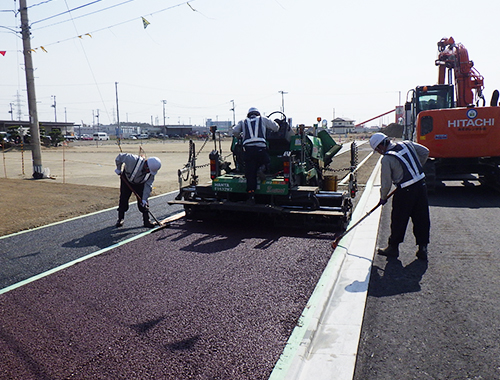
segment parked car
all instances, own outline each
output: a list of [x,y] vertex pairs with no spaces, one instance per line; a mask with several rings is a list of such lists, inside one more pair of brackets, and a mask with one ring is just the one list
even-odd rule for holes
[[93,140],[97,140],[101,141],[105,140],[109,140],[109,135],[107,133],[103,132],[98,132],[93,134]]

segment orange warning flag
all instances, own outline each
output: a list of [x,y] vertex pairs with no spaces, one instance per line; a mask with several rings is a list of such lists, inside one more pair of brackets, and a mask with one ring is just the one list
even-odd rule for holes
[[6,51],[0,51],[0,53],[3,57],[4,55],[5,57]]

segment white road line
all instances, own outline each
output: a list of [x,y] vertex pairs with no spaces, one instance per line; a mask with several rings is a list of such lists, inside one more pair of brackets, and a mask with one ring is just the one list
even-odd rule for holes
[[[25,230],[10,234],[2,236],[0,236],[0,240],[33,231],[49,227],[68,222],[84,218],[90,216],[98,214],[112,210],[116,210],[117,206],[114,207],[94,212],[87,214],[82,215],[71,218],[56,222],[41,226],[30,229]],[[169,195],[178,192],[177,190],[167,193],[158,195],[150,198],[153,199]],[[136,201],[129,203],[132,205],[136,203]]]
[[[14,284],[4,288],[0,290],[0,295],[8,292],[40,279],[84,261],[118,247],[145,236],[154,232],[160,228],[165,228],[163,227],[156,227],[132,237],[97,251],[64,264]],[[183,211],[169,217],[161,222],[168,222],[179,219],[185,216],[185,212]]]

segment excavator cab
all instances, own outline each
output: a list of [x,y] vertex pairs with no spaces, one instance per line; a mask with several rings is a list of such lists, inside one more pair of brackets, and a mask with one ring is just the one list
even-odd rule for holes
[[[438,85],[419,86],[414,89],[409,91],[407,98],[408,99],[405,105],[405,122],[403,134],[403,139],[414,140],[415,138],[415,133],[417,117],[420,112],[437,109],[449,109],[455,107],[454,92],[454,86],[449,84]],[[411,93],[411,99],[408,98]]]
[[454,95],[454,85],[435,85],[433,86],[420,86],[416,88],[414,102],[416,114],[422,111],[437,109],[455,108]]

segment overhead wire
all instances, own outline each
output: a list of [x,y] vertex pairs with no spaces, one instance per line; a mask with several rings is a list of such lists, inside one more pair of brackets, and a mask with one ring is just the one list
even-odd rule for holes
[[[197,0],[188,0],[190,1],[185,1],[169,7],[140,16],[108,26],[85,33],[83,35],[88,35],[92,37],[93,34],[125,24],[131,22],[136,22],[138,18],[152,15],[167,11],[168,10],[184,5]],[[82,34],[75,36],[54,42],[42,45],[45,47],[54,45],[71,40],[82,37]],[[121,5],[134,0],[128,0],[118,5]],[[102,0],[97,0],[100,1]]]
[[[77,38],[81,39],[83,34],[78,34],[77,28],[75,24],[75,20],[81,18],[109,10],[131,2],[136,0],[126,0],[114,5],[74,17],[72,13],[77,10],[82,9],[100,2],[103,0],[95,0],[71,9],[65,0],[67,10],[33,22],[31,25],[35,24],[35,25],[55,18],[67,14],[71,18],[44,26],[39,26],[32,30],[37,30],[70,21],[73,23],[77,36],[42,45],[45,46],[49,46],[68,41]],[[98,93],[106,113],[110,119],[109,114],[104,101],[91,64],[87,55],[82,41],[80,41],[83,53],[93,79],[94,84],[97,88]],[[189,0],[148,13],[141,17],[155,15],[187,4],[191,10],[200,13],[189,4],[197,0]],[[84,34],[92,37],[92,34],[116,27],[130,22],[134,22],[142,16],[138,16],[130,19],[107,26]],[[195,106],[188,106],[179,104],[171,103],[174,106],[178,108],[187,108],[196,109],[211,108],[206,106],[199,107]],[[49,3],[54,0],[46,0],[30,6],[29,8]],[[227,105],[227,103],[217,105],[219,106]],[[40,46],[43,51],[46,51],[44,47]]]
[[[51,19],[62,15],[67,14],[71,12],[91,5],[103,1],[101,0],[95,0],[91,2],[77,7],[70,10],[69,8],[67,11],[56,14],[43,19],[32,22],[31,25]],[[67,2],[66,5],[68,8]]]
[[31,8],[41,5],[54,1],[55,0],[46,0],[44,1],[43,1],[37,4],[33,4],[33,5],[27,7],[27,8]]
[[[97,82],[92,66],[88,57],[84,46],[82,42],[80,40],[80,44],[86,61],[93,79],[95,85],[99,94],[99,96],[104,107],[104,109],[109,120],[111,120],[105,103],[101,92],[100,87]],[[75,30],[78,34],[78,30],[73,19],[73,25],[75,29]],[[66,7],[69,8],[68,3],[67,5],[67,0],[65,0]],[[72,17],[71,12],[70,10],[69,14],[71,18]],[[98,0],[96,1],[100,1],[102,0]]]
[[54,23],[47,25],[35,28],[34,30],[38,30],[57,25],[70,21],[72,21],[85,17],[99,13],[125,4],[136,0],[127,0],[120,3],[110,6],[82,15],[74,17],[73,17],[69,20],[65,20]]

